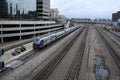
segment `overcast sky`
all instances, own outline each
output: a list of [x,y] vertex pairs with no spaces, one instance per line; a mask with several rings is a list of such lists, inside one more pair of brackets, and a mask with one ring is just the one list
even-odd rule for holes
[[120,11],[120,0],[51,0],[51,8],[58,8],[60,12],[60,14],[64,15],[69,18],[74,18],[72,17],[77,18],[110,18],[112,17],[112,13],[114,13],[118,11]]

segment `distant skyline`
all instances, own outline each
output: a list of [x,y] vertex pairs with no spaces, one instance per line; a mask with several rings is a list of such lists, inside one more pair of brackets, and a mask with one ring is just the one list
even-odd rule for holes
[[111,20],[112,14],[113,13],[117,13],[115,12],[120,11],[120,0],[115,1],[117,0],[76,0],[72,1],[68,0],[51,0],[51,8],[58,8],[60,12],[61,15],[64,15],[69,18],[94,18],[92,19],[97,18],[110,18]]

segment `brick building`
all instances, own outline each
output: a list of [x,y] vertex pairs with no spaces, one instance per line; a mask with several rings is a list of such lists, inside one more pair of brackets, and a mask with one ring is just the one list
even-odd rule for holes
[[112,21],[115,22],[119,19],[120,19],[120,11],[116,12],[118,13],[113,13],[112,16]]

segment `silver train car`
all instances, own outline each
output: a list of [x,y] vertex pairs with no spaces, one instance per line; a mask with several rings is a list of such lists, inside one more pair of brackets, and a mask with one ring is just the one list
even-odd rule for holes
[[45,36],[45,37],[35,39],[33,43],[33,49],[38,49],[38,50],[51,43],[55,41],[68,34],[79,28],[79,26],[75,26],[77,27],[72,27],[59,32]]

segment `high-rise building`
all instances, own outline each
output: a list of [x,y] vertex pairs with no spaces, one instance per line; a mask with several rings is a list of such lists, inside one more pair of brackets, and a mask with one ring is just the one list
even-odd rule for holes
[[116,12],[118,13],[113,13],[112,16],[112,21],[116,22],[119,18],[120,20],[120,11]]
[[37,0],[37,18],[42,19],[49,19],[50,17],[50,0]]
[[6,0],[0,0],[0,18],[7,18],[8,16],[8,9]]
[[31,2],[30,2],[27,0],[0,0],[0,19],[23,19],[28,18],[31,16],[27,13],[29,13],[29,11],[33,11],[36,12],[36,0],[31,0]]

